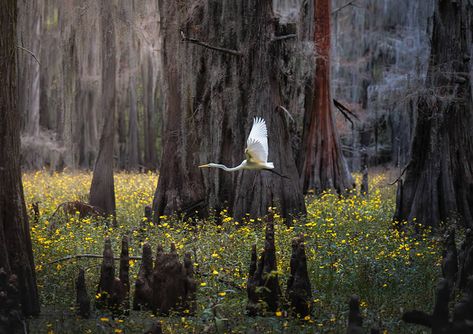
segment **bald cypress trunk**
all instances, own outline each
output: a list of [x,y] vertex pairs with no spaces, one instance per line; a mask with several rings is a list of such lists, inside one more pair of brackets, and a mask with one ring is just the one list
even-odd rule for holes
[[157,113],[156,102],[156,81],[154,65],[151,54],[146,54],[142,64],[143,92],[143,98],[144,116],[143,114],[144,122],[144,164],[147,170],[155,170],[157,166],[156,147],[157,130],[156,117]]
[[36,283],[32,250],[30,235],[21,179],[20,156],[20,112],[17,106],[17,75],[16,71],[17,41],[16,33],[17,7],[17,0],[5,0],[0,13],[0,76],[2,80],[0,87],[0,217],[0,268],[4,268],[8,274],[17,274],[23,312],[27,315],[38,314],[40,306]]
[[471,84],[469,70],[472,13],[473,9],[471,3],[465,0],[452,1],[438,0],[434,15],[431,55],[424,94],[419,98],[416,127],[411,152],[411,158],[406,169],[404,180],[399,184],[395,219],[412,221],[415,217],[421,224],[436,226],[449,218],[460,218],[466,226],[473,227],[473,118]]
[[299,159],[300,180],[305,193],[310,189],[320,192],[329,189],[333,189],[340,193],[344,193],[348,189],[353,187],[353,180],[341,150],[340,142],[335,125],[330,88],[330,72],[331,0],[315,0],[314,10],[315,30],[314,37],[316,52],[316,67],[314,81],[313,98],[306,106],[304,117],[304,123],[302,145],[302,149]]
[[[137,96],[136,87],[136,77],[135,70],[137,62],[137,57],[133,35],[133,30],[132,25],[128,27],[130,36],[127,47],[129,54],[129,61],[128,65],[130,69],[130,75],[128,82],[127,94],[129,99],[129,114],[128,127],[127,150],[127,163],[126,168],[130,170],[138,170],[139,164],[139,157],[138,126]],[[127,17],[132,23],[135,19],[134,16],[132,3],[127,3],[126,11],[128,12]]]
[[[154,202],[155,217],[175,212],[196,213],[205,214],[211,209],[219,210],[228,207],[238,220],[248,213],[254,216],[264,215],[269,206],[278,206],[285,216],[305,212],[303,197],[298,185],[298,175],[290,143],[290,137],[285,114],[281,108],[281,84],[278,78],[278,59],[282,41],[273,40],[279,26],[273,15],[271,1],[224,0],[220,1],[202,1],[182,6],[174,2],[161,3],[161,19],[164,42],[163,57],[167,87],[162,163],[160,176]],[[216,162],[235,167],[245,158],[244,147],[255,116],[263,117],[267,122],[269,138],[269,161],[273,162],[278,172],[289,178],[283,178],[264,171],[244,171],[229,173],[217,169],[201,170],[196,167],[202,163]],[[184,37],[198,40],[215,49],[182,40],[181,29]]]
[[[20,65],[18,69],[18,89],[20,98],[18,102],[18,107],[23,119],[22,132],[29,136],[37,136],[39,132],[39,86],[40,74],[38,61],[27,51],[20,49],[18,53],[18,61]],[[37,57],[39,57],[40,41],[40,36],[42,19],[39,1],[32,1],[20,0],[18,3],[18,42],[20,46],[32,52]],[[41,168],[43,160],[39,166],[34,166]]]
[[107,0],[103,0],[101,8],[102,42],[103,47],[102,54],[102,103],[104,114],[104,119],[99,151],[94,170],[89,199],[90,204],[99,208],[106,214],[115,215],[116,206],[115,204],[114,181],[113,177],[114,157],[115,110],[116,108],[116,69],[115,44],[115,30],[113,21],[114,1]]

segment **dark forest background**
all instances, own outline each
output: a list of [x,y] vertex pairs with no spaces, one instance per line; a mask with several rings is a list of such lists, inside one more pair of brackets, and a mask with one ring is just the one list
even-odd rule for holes
[[[157,170],[160,166],[165,104],[165,86],[162,54],[163,38],[160,22],[160,8],[157,0],[121,1],[116,3],[110,16],[115,32],[115,50],[116,72],[113,82],[102,80],[102,51],[100,4],[96,1],[73,1],[38,0],[34,1],[19,1],[18,44],[28,50],[19,49],[19,107],[22,113],[22,166],[27,169],[48,168],[52,170],[73,169],[93,169],[98,152],[103,120],[103,110],[100,97],[107,84],[116,87],[116,115],[114,137],[114,161],[116,169],[135,170]],[[421,84],[425,79],[430,51],[430,40],[434,1],[382,0],[347,1],[335,0],[332,5],[332,36],[331,77],[332,97],[350,109],[359,119],[348,120],[336,110],[337,127],[343,143],[342,148],[352,171],[360,171],[362,149],[369,154],[369,166],[389,163],[402,168],[407,162]],[[284,105],[296,123],[292,124],[294,152],[300,148],[307,81],[313,80],[313,3],[300,0],[273,0],[273,9],[281,24],[297,24],[298,38],[285,43],[285,56],[278,61],[280,74],[285,80]],[[196,83],[197,73],[188,72],[188,81]],[[190,88],[190,98],[197,93]]]

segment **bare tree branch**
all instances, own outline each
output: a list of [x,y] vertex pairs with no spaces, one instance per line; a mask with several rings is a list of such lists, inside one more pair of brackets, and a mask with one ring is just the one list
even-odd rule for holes
[[292,122],[296,122],[295,121],[293,117],[289,111],[283,106],[282,105],[278,105],[277,107],[283,110],[288,117],[289,117]]
[[360,121],[359,117],[357,115],[344,105],[342,103],[335,99],[333,99],[334,105],[339,109],[343,109],[343,111],[344,111],[355,118],[356,120]]
[[351,1],[350,1],[344,5],[343,5],[340,7],[331,12],[332,15],[335,14],[345,8],[349,6],[359,7],[355,4],[353,3],[357,0],[353,0]]
[[[340,104],[338,103],[334,103],[337,108],[340,112],[346,119],[347,120],[351,123],[352,126],[354,126],[354,122],[352,120],[345,111],[347,110],[343,110],[347,108],[342,108]],[[334,99],[333,101],[335,102],[336,100]]]
[[388,183],[389,185],[393,185],[398,182],[399,182],[399,181],[406,171],[410,164],[409,162],[403,169],[400,174],[398,178],[392,182]]
[[38,59],[33,52],[19,45],[17,45],[17,49],[18,48],[30,54],[38,64],[39,66],[40,64],[40,63]]
[[210,49],[221,52],[227,53],[232,55],[240,57],[244,55],[239,51],[220,47],[213,46],[209,44],[196,39],[187,37],[184,33],[185,32],[181,31],[182,41],[184,41],[199,45],[204,47]]
[[297,38],[297,34],[290,34],[286,35],[283,35],[275,37],[270,41],[273,42],[280,41],[288,39]]
[[[71,255],[61,258],[55,260],[51,262],[47,263],[47,265],[51,265],[57,263],[66,261],[74,259],[85,258],[103,258],[103,255],[93,254],[77,254],[75,255]],[[130,260],[140,260],[143,258],[140,256],[129,256]],[[120,257],[114,257],[114,260],[120,260]]]

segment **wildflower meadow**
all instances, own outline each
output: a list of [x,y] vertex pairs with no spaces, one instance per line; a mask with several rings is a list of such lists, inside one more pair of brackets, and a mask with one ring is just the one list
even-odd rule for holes
[[[106,237],[111,239],[115,255],[119,254],[120,240],[124,234],[130,237],[130,256],[141,257],[143,243],[148,242],[154,250],[161,243],[167,250],[173,242],[179,254],[191,252],[197,283],[197,313],[191,316],[172,316],[160,318],[164,333],[344,333],[346,329],[349,297],[354,294],[360,296],[365,328],[376,327],[385,333],[418,333],[421,329],[403,323],[400,319],[403,311],[410,309],[431,310],[433,302],[433,288],[440,273],[441,248],[427,230],[414,236],[406,229],[396,229],[392,221],[395,197],[395,186],[390,186],[385,172],[371,178],[369,196],[362,196],[355,192],[343,197],[330,193],[306,196],[308,216],[285,223],[276,213],[275,232],[278,273],[283,294],[289,274],[292,238],[303,233],[305,240],[309,275],[313,291],[313,315],[300,319],[289,316],[283,308],[268,317],[250,317],[244,314],[247,301],[246,288],[251,246],[264,247],[264,218],[235,221],[225,209],[202,221],[184,221],[178,217],[162,217],[159,225],[143,220],[144,206],[151,205],[158,178],[157,174],[119,173],[115,174],[115,185],[117,209],[117,225],[113,226],[107,219],[79,218],[79,212],[66,215],[55,211],[65,201],[87,201],[92,174],[84,172],[53,174],[43,171],[24,174],[23,179],[26,203],[29,209],[33,203],[39,202],[40,215],[36,222],[30,209],[30,223],[38,286],[41,298],[42,310],[40,317],[31,321],[30,326],[33,333],[142,333],[157,319],[151,312],[133,311],[127,316],[115,317],[94,309],[91,319],[80,319],[75,314],[75,280],[80,267],[85,269],[88,292],[94,300],[100,269],[100,258],[74,256],[82,254],[101,255]],[[132,290],[140,264],[140,259],[130,259]]]

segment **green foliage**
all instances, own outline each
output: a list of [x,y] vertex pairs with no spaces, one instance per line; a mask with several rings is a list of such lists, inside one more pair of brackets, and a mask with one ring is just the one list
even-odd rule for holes
[[[245,222],[235,222],[225,210],[215,214],[221,217],[195,223],[183,223],[172,217],[162,217],[161,225],[143,224],[143,208],[151,202],[157,179],[156,174],[135,174],[121,173],[115,176],[118,227],[112,228],[103,222],[92,218],[79,219],[78,214],[67,216],[58,213],[52,217],[58,204],[63,202],[87,198],[91,174],[50,174],[39,172],[24,175],[25,192],[27,205],[39,200],[42,215],[39,222],[31,228],[38,282],[43,306],[43,316],[30,323],[32,333],[141,333],[157,320],[149,312],[132,312],[129,317],[115,319],[96,310],[91,320],[80,320],[74,314],[75,289],[74,282],[80,266],[85,268],[89,295],[94,299],[100,268],[100,259],[86,258],[63,261],[51,264],[54,260],[77,254],[102,254],[105,236],[111,237],[115,256],[119,255],[120,240],[123,234],[131,235],[130,256],[140,256],[143,242],[149,242],[154,250],[161,243],[168,250],[172,242],[176,244],[178,253],[191,252],[194,261],[198,286],[198,310],[195,316],[171,316],[162,319],[164,333],[239,333],[243,332],[266,333],[344,333],[346,329],[349,296],[355,294],[360,295],[362,312],[366,327],[376,326],[389,333],[415,332],[415,328],[403,324],[400,320],[402,311],[409,309],[431,310],[435,283],[439,275],[440,252],[437,243],[425,234],[414,238],[393,228],[391,220],[394,207],[394,188],[383,185],[388,181],[381,175],[373,179],[369,198],[353,195],[342,197],[329,193],[307,198],[308,216],[303,220],[293,220],[289,227],[276,215],[275,231],[278,272],[283,293],[288,278],[292,237],[302,233],[305,237],[309,275],[312,283],[314,308],[313,316],[294,320],[281,309],[271,317],[245,317],[247,279],[251,246],[255,242],[260,250],[264,246],[264,219],[249,219]],[[139,267],[139,260],[130,260],[132,286]]]

